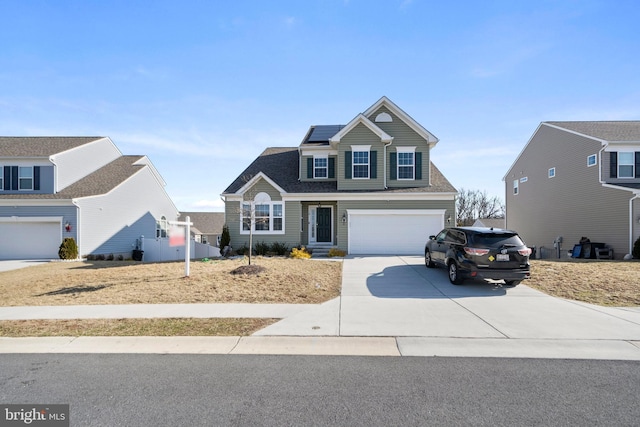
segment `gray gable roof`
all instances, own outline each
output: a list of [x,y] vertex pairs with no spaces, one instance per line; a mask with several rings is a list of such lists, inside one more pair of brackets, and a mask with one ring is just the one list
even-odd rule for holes
[[147,165],[135,165],[133,164],[145,156],[137,156],[121,156],[103,167],[79,180],[55,194],[34,194],[30,193],[18,194],[0,194],[0,199],[70,199],[91,196],[106,194],[125,181]]
[[224,218],[224,213],[220,212],[180,212],[179,221],[184,221],[188,215],[194,227],[202,234],[221,234],[225,219]]
[[245,169],[235,181],[225,190],[223,194],[234,194],[256,175],[261,172],[272,180],[288,193],[355,193],[359,192],[370,193],[383,192],[394,193],[427,192],[456,192],[456,190],[432,162],[430,165],[430,179],[431,185],[426,187],[398,188],[383,190],[361,190],[337,191],[337,181],[308,182],[298,180],[299,164],[299,153],[297,147],[272,147],[267,149]]
[[105,137],[0,137],[0,157],[48,157],[61,152],[104,138]]
[[602,140],[614,142],[640,142],[640,121],[546,121],[545,123],[575,132]]

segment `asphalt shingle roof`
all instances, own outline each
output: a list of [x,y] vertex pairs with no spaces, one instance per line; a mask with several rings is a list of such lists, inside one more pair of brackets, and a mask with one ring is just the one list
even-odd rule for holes
[[190,220],[194,225],[192,226],[199,230],[201,234],[221,234],[224,223],[224,213],[220,212],[180,212],[179,221],[185,221],[186,216],[190,216]]
[[0,157],[48,157],[61,152],[104,138],[105,137],[0,137]]
[[640,142],[640,121],[547,121],[546,123],[585,135],[607,141],[620,142]]
[[0,199],[69,199],[106,194],[146,166],[133,164],[145,156],[136,156],[121,156],[103,167],[79,180],[55,194],[35,194],[31,193],[15,194],[0,194]]
[[358,191],[338,191],[336,181],[311,182],[298,180],[299,164],[299,156],[298,147],[272,147],[267,149],[244,170],[240,175],[223,193],[232,195],[245,185],[254,176],[261,172],[271,179],[288,193],[354,193],[361,192],[365,193],[386,192],[390,193],[427,192],[456,192],[456,190],[433,163],[430,163],[431,185],[425,187],[397,188],[375,191],[368,190]]

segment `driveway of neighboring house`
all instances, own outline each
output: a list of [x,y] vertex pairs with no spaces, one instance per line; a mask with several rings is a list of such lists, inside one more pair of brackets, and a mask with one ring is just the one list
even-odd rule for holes
[[46,260],[0,260],[0,272],[14,270],[27,267],[34,265],[50,262],[52,260]]

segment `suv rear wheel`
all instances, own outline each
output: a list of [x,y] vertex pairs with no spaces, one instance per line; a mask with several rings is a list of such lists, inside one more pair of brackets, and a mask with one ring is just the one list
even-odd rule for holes
[[460,276],[459,274],[458,267],[455,261],[450,261],[449,265],[448,266],[448,274],[450,282],[455,285],[459,285],[462,284],[463,280]]

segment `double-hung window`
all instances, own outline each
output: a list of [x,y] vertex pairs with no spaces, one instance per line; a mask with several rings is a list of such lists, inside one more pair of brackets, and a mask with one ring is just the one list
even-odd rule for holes
[[33,167],[22,167],[22,166],[18,168],[18,172],[19,190],[33,190]]
[[267,234],[272,233],[281,234],[284,230],[284,206],[282,202],[275,201],[271,201],[270,197],[265,193],[261,193],[255,198],[253,203],[249,202],[243,202],[242,207],[241,220],[242,228],[241,232],[248,235],[253,222],[253,231],[259,234]]
[[415,180],[415,147],[398,147],[397,152],[397,176],[399,180]]
[[618,152],[618,178],[634,178],[635,174],[635,156],[634,152]]
[[314,156],[314,178],[328,178],[328,156],[317,156],[319,157]]
[[354,179],[368,179],[369,177],[370,164],[369,159],[369,151],[357,151],[353,150],[353,161],[352,165],[353,169],[353,173],[352,175]]

